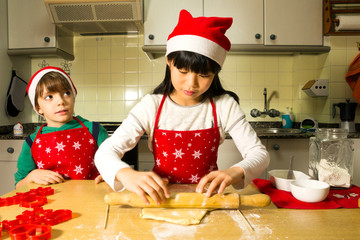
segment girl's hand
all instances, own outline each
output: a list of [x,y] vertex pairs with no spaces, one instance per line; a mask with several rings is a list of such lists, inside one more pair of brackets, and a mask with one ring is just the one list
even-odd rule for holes
[[95,178],[94,182],[95,180],[95,184],[97,184],[104,181],[101,175],[99,175]]
[[52,184],[64,182],[65,180],[62,175],[56,172],[50,170],[36,169],[32,171],[31,171],[26,178],[27,178],[27,182],[32,182],[43,185],[47,185]]
[[212,193],[217,191],[218,194],[222,194],[227,186],[242,181],[244,177],[244,170],[240,167],[233,167],[228,169],[219,171],[215,171],[211,172],[202,178],[199,182],[196,189],[196,192],[201,193],[203,193],[206,184],[211,183],[210,184],[206,192],[206,197],[210,197]]
[[116,177],[123,185],[126,189],[137,194],[146,204],[150,204],[146,196],[147,194],[154,200],[156,204],[160,204],[164,202],[165,198],[169,198],[170,196],[167,186],[167,179],[163,179],[153,172],[142,172],[136,171],[131,168],[123,168],[117,172]]

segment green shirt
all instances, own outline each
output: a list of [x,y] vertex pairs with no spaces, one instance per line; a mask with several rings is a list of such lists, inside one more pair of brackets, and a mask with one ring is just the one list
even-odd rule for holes
[[[26,141],[24,141],[22,149],[18,159],[17,166],[18,170],[15,174],[15,180],[16,184],[21,180],[25,178],[32,170],[37,169],[37,167],[31,153],[31,148]],[[73,119],[73,120],[69,122],[58,128],[54,127],[50,127],[44,126],[42,130],[43,135],[44,134],[58,131],[62,131],[72,129],[81,128],[82,126],[77,120]],[[100,124],[99,129],[98,138],[94,140],[96,140],[98,147],[104,140],[108,138],[108,134],[104,127],[103,128]],[[89,130],[92,135],[93,131],[93,122],[88,121],[80,116],[76,116]],[[34,133],[29,136],[33,142],[41,126],[39,126]]]

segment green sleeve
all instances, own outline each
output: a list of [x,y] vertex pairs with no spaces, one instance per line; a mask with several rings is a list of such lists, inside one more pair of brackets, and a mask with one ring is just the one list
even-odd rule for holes
[[31,171],[37,168],[36,164],[35,163],[31,154],[31,149],[29,145],[28,145],[26,141],[24,141],[21,152],[18,159],[17,166],[18,169],[16,173],[15,174],[15,185],[21,180],[25,178]]
[[105,128],[104,127],[100,125],[99,128],[99,133],[97,141],[97,145],[100,146],[102,142],[106,140],[109,137],[107,132]]

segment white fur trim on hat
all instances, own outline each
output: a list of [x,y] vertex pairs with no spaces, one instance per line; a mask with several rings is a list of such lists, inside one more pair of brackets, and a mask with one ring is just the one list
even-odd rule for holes
[[74,95],[74,97],[76,97],[77,91],[72,81],[68,75],[60,68],[48,66],[40,70],[33,75],[29,83],[27,88],[27,92],[29,96],[30,101],[33,106],[33,107],[36,112],[35,103],[35,94],[36,88],[41,78],[46,74],[50,72],[57,72],[64,76],[68,81],[71,87],[71,89]]
[[206,38],[194,35],[179,35],[171,38],[167,41],[167,46],[166,57],[170,52],[181,51],[189,51],[198,53],[210,58],[217,62],[221,67],[225,60],[227,52],[223,47],[216,43]]

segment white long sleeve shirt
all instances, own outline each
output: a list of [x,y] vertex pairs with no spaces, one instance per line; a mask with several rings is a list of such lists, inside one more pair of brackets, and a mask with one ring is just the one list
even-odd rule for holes
[[[104,141],[99,148],[95,156],[95,163],[104,180],[116,191],[120,191],[123,187],[121,183],[115,178],[116,174],[120,169],[130,167],[129,165],[121,160],[125,153],[135,147],[142,135],[147,134],[149,148],[152,152],[152,143],[156,114],[160,104],[163,95],[159,94],[148,94],[131,110],[128,116],[110,138]],[[230,95],[226,94],[213,99],[215,104],[217,115],[220,134],[220,144],[224,142],[226,132],[229,133],[242,156],[243,160],[232,166],[244,168],[245,174],[244,182],[232,185],[238,189],[245,187],[255,178],[261,175],[268,165],[270,160],[269,155],[265,147],[257,136],[250,124],[246,121],[245,115],[238,104]],[[206,129],[213,127],[214,122],[214,118],[209,98],[194,106],[182,106],[177,104],[167,97],[164,103],[159,120],[158,127],[164,130],[176,130],[180,131]]]

